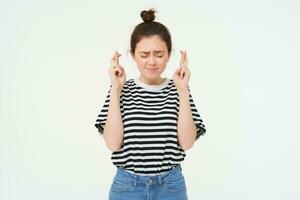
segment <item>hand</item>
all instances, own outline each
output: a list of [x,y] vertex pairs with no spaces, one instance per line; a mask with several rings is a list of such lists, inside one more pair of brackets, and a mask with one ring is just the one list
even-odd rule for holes
[[121,55],[116,51],[112,59],[111,60],[111,66],[109,70],[110,80],[111,78],[111,83],[112,87],[117,89],[120,91],[121,91],[124,85],[126,80],[126,76],[124,68],[120,65],[119,64],[119,58]]
[[173,80],[178,92],[183,92],[188,91],[188,85],[191,74],[189,69],[188,68],[188,61],[186,51],[180,51],[181,55],[180,66],[175,72],[173,76]]

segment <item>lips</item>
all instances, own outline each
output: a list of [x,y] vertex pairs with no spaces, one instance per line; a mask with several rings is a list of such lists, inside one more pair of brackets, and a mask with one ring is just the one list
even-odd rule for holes
[[151,72],[155,72],[158,68],[146,68],[146,70]]

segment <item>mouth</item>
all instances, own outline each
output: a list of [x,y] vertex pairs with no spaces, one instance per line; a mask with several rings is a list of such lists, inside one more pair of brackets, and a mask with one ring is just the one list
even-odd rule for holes
[[158,70],[158,68],[146,68],[146,70],[150,72],[154,72]]

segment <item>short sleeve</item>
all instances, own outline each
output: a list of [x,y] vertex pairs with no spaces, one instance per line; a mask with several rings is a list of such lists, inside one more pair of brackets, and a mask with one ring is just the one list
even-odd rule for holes
[[190,105],[191,109],[194,122],[195,122],[196,128],[197,131],[195,140],[199,139],[200,136],[205,134],[206,132],[206,128],[203,122],[202,118],[199,113],[193,100],[193,98],[190,92],[189,97],[190,101]]
[[103,136],[104,126],[106,122],[108,110],[110,98],[110,90],[109,90],[105,100],[104,104],[97,117],[95,124],[94,124],[96,128],[97,128],[100,135]]

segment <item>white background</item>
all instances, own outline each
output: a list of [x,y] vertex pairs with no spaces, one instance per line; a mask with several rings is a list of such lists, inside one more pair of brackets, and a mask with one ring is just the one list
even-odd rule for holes
[[128,52],[130,35],[135,25],[143,21],[139,15],[142,9],[157,8],[156,20],[166,25],[172,34],[173,44],[173,53],[164,76],[170,77],[178,65],[180,57],[179,50],[186,49],[189,57],[189,67],[192,73],[190,85],[195,102],[207,128],[207,134],[199,139],[191,150],[187,151],[186,160],[182,163],[190,200],[207,199],[205,200],[299,199],[300,180],[299,132],[299,86],[300,6],[299,1],[232,1],[102,1],[41,1],[1,0],[0,5],[0,123],[0,200],[38,200],[67,199],[78,200],[87,199],[91,200],[106,199],[115,171],[110,159],[110,152],[94,126],[96,118],[103,104],[110,83],[108,72],[111,57],[116,49],[122,54],[120,61],[126,70],[127,78],[138,76],[136,66]]

